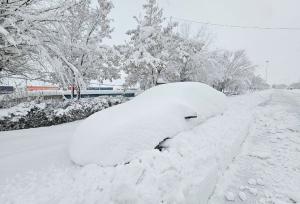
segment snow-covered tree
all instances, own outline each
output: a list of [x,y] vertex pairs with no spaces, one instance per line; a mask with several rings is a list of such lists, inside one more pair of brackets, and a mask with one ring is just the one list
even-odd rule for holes
[[40,59],[45,48],[43,43],[51,41],[49,37],[54,33],[53,26],[62,20],[63,12],[67,6],[66,1],[51,1],[51,2],[42,0],[38,1],[30,0],[1,0],[0,13],[0,77],[4,75],[7,76],[15,75],[27,78],[44,78],[48,70],[43,68],[36,59]]
[[[109,38],[112,31],[110,24],[111,20],[108,15],[113,6],[110,0],[98,0],[98,7],[91,6],[91,0],[82,0],[75,5],[67,9],[65,13],[66,17],[64,23],[60,25],[59,32],[57,32],[57,38],[61,39],[55,44],[56,50],[61,55],[76,68],[85,82],[95,79],[99,80],[110,79],[118,77],[117,62],[118,52],[112,47],[102,45],[103,38]],[[62,75],[56,75],[61,83],[65,85],[66,82],[68,86],[75,87],[79,91],[82,85],[76,79],[73,69],[69,69],[69,67],[65,65],[64,74]],[[56,71],[61,72],[61,68]]]
[[91,0],[66,0],[60,1],[56,0],[52,1],[42,0],[1,0],[0,15],[0,76],[20,76],[27,78],[54,79],[65,87],[76,85],[78,88],[83,86],[88,79],[110,79],[117,76],[116,65],[118,53],[111,47],[101,45],[103,39],[109,37],[112,30],[110,27],[111,20],[108,15],[113,6],[110,0],[98,0],[98,6],[94,7],[91,6]]
[[273,84],[272,87],[274,89],[285,89],[289,87],[285,84]]
[[297,83],[293,83],[288,87],[291,89],[300,89],[300,82],[295,82]]
[[269,89],[270,87],[270,85],[262,78],[261,77],[254,74],[253,73],[251,80],[250,89],[253,90],[260,90]]
[[165,19],[163,16],[163,10],[158,5],[156,0],[147,0],[147,2],[143,5],[144,15],[140,18],[135,17],[137,24],[137,28],[126,33],[132,37],[128,44],[127,52],[125,55],[126,60],[124,64],[124,69],[128,76],[126,80],[128,85],[132,85],[139,84],[142,89],[149,88],[156,85],[158,80],[166,69],[170,56],[169,48],[172,41],[173,28],[177,25],[172,22],[166,23]]
[[251,83],[251,78],[253,75],[254,69],[255,67],[248,58],[244,50],[239,50],[234,52],[225,50],[226,51],[220,51],[218,55],[216,56],[218,61],[218,67],[219,77],[214,81],[212,85],[218,90],[224,92],[231,92],[240,93],[250,88]]
[[184,30],[179,33],[173,36],[171,53],[171,57],[168,64],[167,69],[167,73],[168,81],[190,81],[207,82],[207,76],[206,72],[212,62],[211,61],[211,51],[208,50],[207,46],[210,42],[202,35],[190,36],[189,26],[184,26]]
[[167,67],[168,69],[167,73],[168,71],[167,78],[168,76],[168,81],[193,81],[196,72],[198,68],[200,69],[199,65],[200,61],[198,58],[199,54],[202,50],[203,45],[202,43],[195,40],[187,39],[177,36],[172,38],[174,39],[173,44],[174,48],[170,59]]

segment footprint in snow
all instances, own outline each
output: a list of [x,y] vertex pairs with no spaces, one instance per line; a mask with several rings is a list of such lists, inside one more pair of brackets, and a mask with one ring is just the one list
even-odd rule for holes
[[225,193],[225,197],[227,201],[235,201],[235,194],[232,192],[229,191]]
[[248,180],[248,184],[253,185],[255,186],[257,183],[257,181],[255,179],[251,178]]
[[238,195],[239,195],[240,200],[245,201],[247,200],[247,196],[246,193],[245,193],[241,191],[240,191]]
[[255,188],[250,188],[248,189],[251,194],[255,196],[258,194],[258,190]]

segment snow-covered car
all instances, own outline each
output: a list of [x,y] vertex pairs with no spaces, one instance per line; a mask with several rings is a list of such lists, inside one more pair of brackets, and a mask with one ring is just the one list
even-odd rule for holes
[[130,101],[104,110],[96,113],[84,120],[77,129],[74,134],[69,147],[69,151],[72,161],[80,165],[84,165],[93,163],[105,166],[111,166],[125,163],[130,161],[137,156],[143,151],[152,150],[164,140],[175,137],[178,133],[195,127],[209,118],[222,113],[226,107],[226,98],[224,94],[204,84],[195,82],[180,82],[161,85],[149,89]]

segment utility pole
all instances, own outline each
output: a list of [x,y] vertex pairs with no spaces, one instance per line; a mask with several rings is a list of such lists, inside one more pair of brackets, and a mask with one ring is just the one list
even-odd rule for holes
[[268,82],[268,70],[269,60],[264,61],[266,62],[265,71],[265,81]]

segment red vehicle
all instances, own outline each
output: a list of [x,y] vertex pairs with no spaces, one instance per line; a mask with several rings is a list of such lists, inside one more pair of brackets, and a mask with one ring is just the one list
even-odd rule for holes
[[59,90],[59,87],[55,86],[27,86],[27,91],[38,91],[53,90]]

